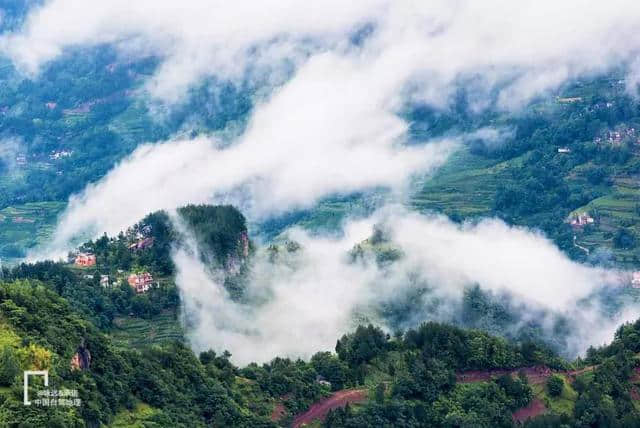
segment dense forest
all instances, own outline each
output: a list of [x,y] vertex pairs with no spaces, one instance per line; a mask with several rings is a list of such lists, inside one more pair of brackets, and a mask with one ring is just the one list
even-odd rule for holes
[[[155,212],[116,237],[105,236],[82,245],[79,250],[96,254],[96,266],[80,267],[68,263],[40,262],[3,269],[0,290],[0,426],[108,427],[213,426],[297,426],[310,422],[330,427],[403,426],[407,427],[510,426],[522,422],[527,426],[636,426],[640,421],[636,406],[640,321],[620,327],[611,345],[590,349],[585,358],[567,362],[546,345],[525,337],[499,338],[477,329],[468,329],[432,322],[390,334],[370,324],[361,326],[337,339],[333,352],[320,351],[307,360],[278,357],[267,363],[236,367],[230,360],[231,354],[221,348],[194,355],[183,336],[146,342],[126,342],[117,333],[120,319],[157,319],[158,315],[168,310],[176,320],[179,307],[179,293],[172,279],[174,268],[170,251],[195,236],[203,259],[213,269],[228,271],[231,257],[250,265],[254,245],[246,241],[246,222],[241,213],[231,206],[186,206],[174,214]],[[29,407],[22,404],[22,370],[43,368],[50,372],[50,384],[78,391],[81,406]],[[488,312],[499,312],[494,318],[509,322],[509,315],[476,287],[469,290],[465,298],[467,323],[472,325]],[[140,295],[124,280],[105,286],[98,279],[105,275],[115,279],[137,271],[151,272],[161,282]],[[543,411],[531,412],[529,419],[518,416],[541,402]],[[322,414],[313,414],[313,408],[333,401]],[[31,386],[33,397],[42,386],[36,382]],[[226,274],[241,278],[242,273],[234,271]],[[385,239],[374,234],[374,243]],[[177,220],[188,229],[176,227]],[[84,362],[73,365],[74,357]],[[242,280],[233,283],[242,288]]]
[[[574,394],[570,411],[545,415],[528,421],[526,426],[634,426],[640,421],[634,397],[640,322],[621,327],[611,345],[590,351],[586,359],[568,363],[533,343],[513,344],[478,331],[429,322],[393,338],[374,326],[362,326],[338,339],[334,353],[320,351],[308,361],[277,358],[269,363],[238,368],[230,362],[228,353],[208,351],[196,356],[180,342],[133,349],[119,346],[42,281],[17,279],[3,282],[0,288],[0,319],[3,325],[0,355],[0,424],[11,427],[28,426],[80,427],[134,420],[142,426],[266,426],[285,425],[314,402],[336,391],[351,388],[366,389],[368,400],[356,407],[349,406],[330,412],[324,423],[328,427],[347,426],[513,426],[512,413],[528,405],[537,396],[525,368],[545,366],[559,375],[548,376],[542,392],[553,402],[567,388]],[[39,408],[22,406],[21,369],[49,369],[51,384],[78,390],[83,406]],[[488,371],[502,369],[504,373],[491,379],[468,382],[459,374],[474,370]],[[81,350],[90,353],[90,365],[80,369],[71,369],[71,357]],[[569,382],[567,368],[588,368]],[[283,405],[282,413],[273,418],[273,409]]]
[[[173,210],[154,212],[115,236],[100,235],[69,252],[68,260],[23,263],[28,251],[48,240],[71,198],[101,179],[142,145],[201,136],[213,139],[220,148],[229,146],[245,129],[255,106],[263,106],[282,89],[279,82],[296,73],[294,60],[269,78],[252,69],[244,80],[207,76],[190,86],[179,102],[168,103],[150,96],[148,84],[162,69],[164,58],[150,54],[128,55],[112,44],[67,46],[58,57],[43,64],[37,75],[25,74],[0,51],[0,427],[102,428],[323,426],[328,427],[640,427],[640,320],[620,326],[610,344],[591,348],[575,360],[568,350],[577,321],[568,314],[524,307],[508,294],[488,291],[471,281],[448,313],[450,323],[431,321],[430,312],[450,304],[419,278],[409,277],[410,288],[369,309],[374,317],[357,317],[350,331],[341,332],[332,349],[320,349],[302,360],[283,354],[265,363],[237,366],[226,348],[194,353],[173,257],[177,249],[188,251],[222,284],[233,304],[269,298],[249,295],[246,288],[260,249],[274,266],[303,249],[281,233],[292,226],[335,236],[347,218],[362,218],[398,197],[389,189],[378,186],[324,197],[311,207],[283,209],[272,216],[247,219],[235,206],[190,205]],[[547,237],[569,258],[586,265],[640,271],[640,101],[629,93],[624,70],[612,69],[606,74],[585,75],[532,98],[522,107],[512,111],[499,105],[500,89],[487,93],[484,108],[473,107],[476,95],[461,82],[453,97],[437,108],[412,95],[393,106],[393,114],[408,126],[397,145],[429,145],[443,138],[461,142],[439,170],[412,178],[401,201],[405,208],[428,214],[444,214],[455,223],[469,225],[486,218],[496,218],[511,226],[521,226]],[[403,254],[378,229],[374,235],[345,254],[346,263],[370,262],[384,274]],[[77,391],[78,404],[23,406],[23,370],[48,370],[49,388],[33,378],[30,393],[32,401],[51,388]],[[610,315],[640,298],[640,290],[626,285],[586,298]],[[0,5],[0,35],[19,29],[30,9],[46,3],[42,0],[19,0]],[[367,25],[357,30],[347,50],[354,49],[376,31]],[[90,265],[75,263],[81,255],[96,257]],[[376,326],[374,319],[384,320],[388,330]]]

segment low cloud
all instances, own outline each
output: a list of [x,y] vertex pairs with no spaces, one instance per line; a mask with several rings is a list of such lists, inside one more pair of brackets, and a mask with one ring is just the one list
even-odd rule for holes
[[[536,233],[506,225],[498,220],[486,220],[479,223],[458,225],[441,216],[423,216],[395,207],[381,210],[369,218],[345,223],[343,237],[337,238],[315,237],[295,228],[288,231],[288,238],[300,244],[301,250],[289,253],[283,249],[274,263],[266,252],[259,252],[252,265],[252,275],[246,291],[246,304],[231,300],[222,284],[222,279],[211,272],[199,261],[195,248],[180,248],[173,253],[178,272],[176,279],[180,289],[192,345],[198,351],[210,348],[218,350],[228,349],[239,364],[267,361],[275,356],[307,357],[320,350],[332,350],[337,338],[361,322],[373,322],[390,329],[389,323],[380,314],[380,306],[394,298],[427,285],[429,298],[440,301],[438,306],[429,305],[427,301],[418,306],[415,320],[452,321],[465,289],[475,284],[486,290],[508,295],[523,309],[522,321],[529,321],[527,314],[543,314],[546,318],[533,320],[553,335],[553,316],[567,316],[573,330],[566,353],[574,355],[592,344],[600,344],[611,339],[614,326],[638,316],[638,307],[627,307],[621,314],[606,316],[598,310],[596,301],[588,305],[581,302],[606,287],[620,287],[624,277],[617,272],[583,265],[571,261],[547,239]],[[382,266],[369,259],[354,261],[348,252],[372,234],[374,225],[384,228],[390,239],[390,244],[401,250],[404,256],[394,263]],[[594,329],[601,334],[593,336]]]
[[16,167],[16,159],[21,152],[20,147],[21,144],[19,138],[5,138],[0,140],[0,169],[5,168],[11,171]]
[[115,234],[152,211],[175,208],[188,203],[215,202],[233,202],[254,219],[298,208],[308,208],[319,199],[334,194],[345,194],[380,187],[392,189],[400,195],[412,174],[427,172],[442,164],[459,143],[454,139],[449,139],[406,145],[407,124],[396,115],[394,97],[402,81],[386,78],[384,69],[372,69],[354,60],[327,53],[308,61],[287,84],[275,92],[272,97],[256,108],[243,135],[230,145],[223,147],[214,140],[206,137],[141,146],[99,182],[88,186],[82,193],[71,198],[68,209],[62,217],[54,238],[53,248],[61,248],[77,235]]
[[[71,198],[49,249],[63,249],[78,235],[114,234],[139,220],[148,212],[202,202],[233,202],[253,217],[268,216],[296,208],[309,207],[322,197],[386,186],[401,196],[410,177],[436,169],[459,144],[454,138],[406,146],[407,123],[397,115],[409,103],[426,103],[446,110],[460,87],[468,94],[471,112],[490,108],[517,109],[532,98],[551,91],[573,78],[600,73],[634,62],[640,50],[640,3],[633,1],[538,1],[524,4],[505,0],[405,2],[381,0],[345,2],[331,1],[309,4],[296,1],[233,2],[185,0],[178,4],[148,0],[52,0],[31,12],[20,30],[0,36],[0,50],[24,71],[35,76],[42,65],[74,46],[114,44],[124,56],[155,55],[161,64],[146,85],[152,96],[171,103],[181,99],[189,87],[209,75],[240,81],[259,75],[266,85],[243,134],[225,147],[209,136],[141,146],[103,179]],[[382,301],[416,285],[411,279],[417,277],[446,302],[458,300],[464,288],[475,283],[488,290],[508,293],[523,304],[574,317],[577,321],[575,350],[583,349],[592,330],[605,324],[598,309],[580,310],[580,301],[619,279],[617,273],[573,263],[543,236],[493,220],[460,226],[440,217],[421,217],[407,212],[380,212],[367,221],[347,223],[342,239],[312,237],[299,230],[288,231],[305,249],[291,256],[290,264],[274,265],[259,257],[248,293],[265,300],[249,306],[230,301],[218,279],[195,259],[193,248],[177,248],[174,258],[194,348],[229,348],[239,363],[270,358],[277,354],[306,356],[313,351],[332,348],[337,337],[352,327],[357,319],[378,317],[374,308]],[[374,263],[350,264],[344,253],[370,234],[373,223],[383,223],[406,256],[398,263],[382,269]],[[451,311],[424,312],[425,318],[447,319]],[[638,74],[631,74],[627,83],[634,91]],[[295,71],[282,78],[283,63]]]
[[[415,79],[413,97],[444,106],[449,97],[461,84],[477,93],[472,108],[484,108],[493,90],[499,89],[498,103],[502,108],[516,108],[527,100],[578,76],[602,72],[632,62],[638,55],[640,43],[636,25],[640,17],[640,4],[631,0],[613,0],[609,2],[569,0],[560,3],[549,0],[521,4],[502,0],[484,1],[441,1],[417,2],[380,0],[343,2],[332,0],[311,5],[289,0],[214,2],[202,0],[183,0],[178,7],[172,2],[111,0],[52,0],[31,11],[21,29],[0,37],[0,48],[24,71],[35,74],[43,64],[57,57],[68,47],[114,43],[125,55],[152,54],[162,59],[161,65],[147,86],[154,96],[169,100],[179,99],[187,88],[206,75],[242,80],[248,69],[260,68],[267,72],[281,72],[275,65],[280,61],[302,64],[310,57],[329,51],[342,55],[357,50],[364,61],[384,63],[389,77],[395,79]],[[373,30],[366,36],[361,30],[367,26]]]

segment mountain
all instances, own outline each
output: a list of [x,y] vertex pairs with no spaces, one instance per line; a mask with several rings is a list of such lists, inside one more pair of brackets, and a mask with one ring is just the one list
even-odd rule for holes
[[[326,427],[398,425],[411,426],[510,426],[516,421],[552,409],[553,416],[539,416],[526,423],[531,426],[628,424],[640,416],[635,408],[640,322],[620,327],[611,345],[589,351],[586,358],[567,362],[544,345],[525,340],[507,340],[479,331],[430,322],[392,337],[372,325],[362,326],[336,340],[335,352],[318,352],[307,361],[278,357],[267,363],[236,367],[224,349],[210,350],[197,355],[190,350],[182,333],[167,337],[165,322],[178,326],[179,294],[173,281],[175,271],[170,252],[194,238],[200,251],[197,255],[208,266],[238,280],[229,291],[241,300],[244,271],[250,266],[255,244],[249,243],[243,215],[231,206],[188,206],[178,210],[176,219],[164,212],[153,213],[116,237],[104,237],[81,245],[81,252],[96,255],[96,265],[87,266],[48,262],[20,265],[3,271],[4,280],[0,284],[0,369],[0,425],[9,427],[26,425],[63,427],[96,426],[286,426],[324,420]],[[39,408],[22,406],[22,370],[49,370],[50,384],[78,391],[82,406]],[[159,282],[143,293],[136,294],[126,277],[133,272],[149,272]],[[380,233],[363,245],[381,246],[386,240]],[[139,330],[140,322],[146,322],[149,330]],[[99,282],[102,275],[109,275],[107,284]],[[352,252],[362,258],[362,248]],[[37,383],[30,393],[37,397]],[[470,301],[481,302],[483,297],[475,297]]]

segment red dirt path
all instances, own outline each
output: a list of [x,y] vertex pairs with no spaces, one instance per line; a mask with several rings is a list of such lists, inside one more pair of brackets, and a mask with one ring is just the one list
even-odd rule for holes
[[280,420],[284,417],[286,413],[286,409],[282,402],[280,402],[275,405],[273,412],[272,410],[271,419],[271,421],[276,422]]
[[[575,380],[575,377],[584,373],[594,370],[594,366],[589,366],[579,370],[563,371],[556,371],[544,366],[535,366],[509,370],[502,370],[468,371],[456,373],[456,381],[459,383],[466,383],[487,381],[505,374],[515,376],[519,373],[524,372],[530,384],[540,384],[545,382],[547,378],[554,374],[566,375],[570,381]],[[637,374],[640,380],[640,369]]]
[[[511,370],[470,371],[457,373],[456,377],[458,383],[466,383],[486,381],[506,374],[514,376],[521,372],[525,374],[530,384],[543,384],[554,373],[566,375],[570,382],[573,382],[578,375],[594,370],[594,366],[589,366],[579,370],[563,371],[553,371],[547,367],[543,366],[535,366]],[[547,410],[544,403],[539,398],[534,398],[529,405],[514,412],[512,415],[514,421],[520,423],[544,413]],[[636,374],[640,377],[640,370]]]
[[[593,365],[579,370],[565,371],[554,371],[543,365],[509,370],[503,369],[496,370],[470,371],[456,373],[456,382],[461,383],[484,382],[506,374],[514,376],[521,372],[525,374],[530,384],[542,384],[554,373],[566,375],[571,382],[580,374],[594,370]],[[295,417],[292,427],[297,428],[318,419],[323,420],[331,410],[344,406],[348,403],[358,403],[366,400],[367,389],[351,389],[336,392],[329,397],[314,404],[305,412]],[[514,421],[521,422],[544,413],[547,409],[541,400],[534,398],[529,405],[514,412],[513,417]],[[637,369],[636,377],[640,378],[640,369]]]
[[[466,383],[486,381],[493,379],[506,374],[507,375],[516,376],[519,372],[523,372],[527,377],[529,383],[536,384],[543,383],[553,372],[548,367],[542,366],[534,366],[532,367],[528,367],[510,370],[496,370],[474,371],[469,371],[461,372],[456,375],[456,381],[459,383]],[[568,374],[572,372],[559,372]]]
[[366,400],[367,389],[351,389],[347,390],[337,391],[330,396],[314,404],[305,412],[295,417],[292,426],[294,428],[298,428],[315,420],[325,418],[330,410],[343,407],[348,403],[358,403]]
[[512,416],[514,421],[521,423],[527,420],[527,419],[535,417],[542,414],[547,410],[543,402],[539,398],[534,398],[529,405],[514,412]]

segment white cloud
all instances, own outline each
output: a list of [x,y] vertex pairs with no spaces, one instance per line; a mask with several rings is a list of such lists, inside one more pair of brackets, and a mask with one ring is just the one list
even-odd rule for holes
[[640,5],[632,0],[613,0],[609,2],[571,0],[560,2],[548,0],[522,4],[501,0],[481,2],[435,0],[424,2],[376,0],[343,2],[333,0],[310,4],[289,0],[215,2],[200,0],[186,0],[179,3],[144,0],[133,2],[122,0],[52,0],[30,14],[22,29],[0,38],[0,47],[25,71],[35,73],[42,64],[56,57],[67,47],[114,43],[129,55],[152,52],[164,61],[148,86],[157,97],[173,100],[179,98],[188,86],[204,75],[219,75],[233,78],[242,76],[248,65],[273,65],[275,60],[289,58],[302,63],[306,56],[329,50],[343,53],[348,50],[348,36],[365,23],[371,23],[376,30],[364,46],[362,54],[383,64],[389,78],[400,80],[412,77],[422,81],[421,96],[439,104],[446,100],[455,82],[477,76],[475,89],[486,95],[497,84],[505,85],[500,97],[502,107],[515,107],[527,99],[581,74],[598,72],[635,60],[640,46],[640,36],[635,28],[640,16]]
[[[640,48],[640,3],[631,0],[514,2],[510,1],[329,1],[312,3],[289,0],[260,2],[185,0],[178,3],[148,0],[51,0],[30,15],[22,29],[0,38],[0,49],[30,74],[71,46],[113,43],[127,56],[152,53],[161,59],[161,65],[146,86],[156,98],[172,101],[180,99],[190,85],[207,75],[243,80],[249,67],[277,75],[281,61],[293,61],[296,70],[290,81],[271,90],[270,98],[259,101],[245,133],[226,148],[205,137],[142,146],[101,180],[72,198],[56,232],[54,247],[58,249],[79,233],[116,233],[152,211],[205,201],[234,201],[255,217],[311,205],[321,197],[382,186],[401,192],[410,175],[436,168],[457,145],[452,140],[405,147],[406,123],[396,115],[406,100],[422,100],[444,108],[460,84],[470,91],[474,111],[488,107],[491,92],[500,87],[498,101],[501,108],[512,108],[575,77],[604,71],[634,61]],[[245,308],[228,301],[219,285],[184,249],[177,251],[178,279],[190,315],[200,320],[193,336],[197,346],[230,347],[240,361],[270,357],[278,353],[297,355],[332,347],[336,337],[349,328],[353,312],[394,293],[405,284],[403,273],[417,269],[444,296],[455,296],[467,284],[474,281],[491,290],[508,290],[524,302],[559,311],[572,311],[576,300],[589,295],[607,280],[607,272],[574,264],[542,237],[492,220],[461,228],[441,218],[423,218],[407,214],[388,221],[396,239],[409,255],[389,278],[375,268],[345,264],[339,253],[357,241],[350,234],[338,241],[298,236],[306,250],[293,268],[258,266],[266,279],[253,285],[255,293],[271,292],[274,299],[259,308]],[[374,30],[359,47],[347,40],[364,23],[372,23]]]
[[[614,272],[582,265],[571,261],[543,236],[526,230],[507,226],[499,220],[487,220],[475,225],[458,225],[440,216],[421,216],[396,208],[387,208],[366,219],[346,223],[342,238],[313,237],[297,229],[289,230],[289,237],[301,244],[301,251],[286,255],[273,264],[264,252],[258,254],[252,266],[251,280],[246,292],[252,304],[238,303],[229,298],[220,278],[216,278],[198,260],[193,249],[178,249],[173,257],[178,268],[177,283],[180,289],[186,315],[192,324],[188,335],[195,349],[229,349],[237,362],[243,364],[253,361],[267,361],[275,356],[307,357],[320,350],[332,350],[337,338],[354,328],[359,320],[368,319],[384,326],[385,322],[376,311],[379,304],[426,283],[431,288],[430,295],[438,297],[443,305],[435,312],[425,307],[418,318],[451,321],[452,307],[460,301],[464,288],[478,283],[482,289],[509,294],[526,309],[541,309],[550,314],[563,314],[576,322],[569,352],[583,352],[589,344],[598,344],[611,339],[613,325],[637,317],[639,310],[631,308],[620,316],[608,318],[580,306],[577,302],[604,286],[620,286],[622,276]],[[395,245],[406,255],[394,264],[380,268],[374,262],[353,263],[347,252],[372,234],[374,224],[383,225]],[[545,327],[552,328],[548,319],[536,319]],[[601,331],[597,338],[593,334],[594,330]]]
[[0,140],[0,160],[4,166],[10,170],[14,169],[16,166],[16,158],[20,153],[20,140],[16,138],[5,138]]
[[274,44],[268,52],[272,57],[285,56],[295,52],[291,45],[304,44],[309,39],[329,45],[340,39],[365,17],[369,8],[377,9],[380,2],[361,1],[343,2],[332,0],[316,4],[310,4],[287,0],[253,2],[249,1],[223,1],[187,0],[179,2],[144,0],[135,1],[113,0],[107,2],[87,0],[54,0],[30,14],[21,32],[9,35],[0,40],[0,45],[25,72],[36,73],[42,64],[60,55],[65,48],[81,45],[116,44],[130,56],[140,52],[154,54],[165,59],[149,87],[162,98],[174,99],[180,96],[188,85],[204,75],[214,74],[229,77],[238,76],[250,60],[259,62],[263,50],[251,51],[254,47],[265,44]]
[[97,184],[88,186],[80,195],[72,197],[56,233],[54,247],[59,247],[81,232],[114,234],[134,223],[146,214],[159,209],[171,209],[185,204],[221,200],[232,201],[246,209],[253,217],[272,214],[299,207],[309,207],[320,198],[337,193],[345,194],[379,186],[400,190],[412,174],[427,171],[441,164],[457,143],[451,139],[423,145],[403,146],[407,125],[393,113],[393,98],[398,82],[385,81],[376,71],[360,63],[327,53],[312,59],[301,68],[288,84],[276,91],[270,100],[256,109],[243,136],[231,146],[222,148],[207,137],[141,146]]

